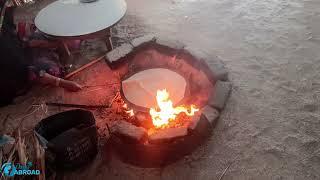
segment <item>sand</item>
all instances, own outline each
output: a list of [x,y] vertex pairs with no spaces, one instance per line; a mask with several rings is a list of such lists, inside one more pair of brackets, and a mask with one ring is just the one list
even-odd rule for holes
[[123,34],[140,34],[133,31],[128,33],[136,24],[129,19],[138,19],[142,26],[150,32],[165,36],[172,36],[183,40],[187,45],[202,48],[206,53],[217,55],[223,60],[230,72],[230,78],[234,86],[231,97],[212,136],[208,142],[189,157],[159,171],[143,172],[136,169],[134,174],[130,171],[122,173],[123,168],[115,170],[119,176],[111,176],[117,179],[128,177],[133,180],[142,177],[149,179],[218,179],[227,166],[232,163],[223,179],[320,179],[320,89],[319,57],[320,33],[320,2],[316,0],[289,1],[277,0],[260,1],[244,0],[235,1],[199,0],[155,1],[138,0],[134,2],[128,1],[129,10],[122,26],[126,24],[128,28],[123,28]]
[[[154,1],[142,0],[128,1],[128,11],[124,19],[116,26],[114,31],[118,37],[128,39],[147,33],[155,33],[160,35],[177,37],[189,45],[202,48],[205,52],[219,56],[224,62],[230,71],[230,78],[234,86],[231,97],[223,113],[211,138],[193,154],[169,166],[159,169],[144,169],[135,167],[122,163],[114,157],[110,159],[103,158],[105,153],[101,152],[94,163],[81,170],[68,175],[65,179],[142,179],[160,179],[171,180],[175,179],[192,180],[198,179],[205,180],[218,179],[225,169],[230,165],[223,179],[302,179],[307,180],[320,179],[320,72],[320,0],[267,0],[263,1],[251,0],[227,0],[223,1],[213,0],[161,0]],[[7,108],[0,111],[11,111]]]

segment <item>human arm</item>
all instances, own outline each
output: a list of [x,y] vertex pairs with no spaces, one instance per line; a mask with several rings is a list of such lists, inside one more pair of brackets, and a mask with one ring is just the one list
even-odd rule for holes
[[39,79],[39,82],[43,84],[48,84],[64,88],[71,91],[78,91],[82,89],[82,86],[75,82],[67,80],[62,79],[51,75],[43,71]]

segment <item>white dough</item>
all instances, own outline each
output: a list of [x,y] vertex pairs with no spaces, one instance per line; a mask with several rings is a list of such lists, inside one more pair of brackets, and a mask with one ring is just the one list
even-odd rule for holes
[[152,107],[156,107],[157,103],[156,100],[156,96],[157,90],[161,90],[165,89],[169,92],[170,98],[174,105],[181,101],[184,97],[185,92],[186,88],[186,81],[182,76],[177,73],[167,69],[159,68],[154,69],[150,69],[142,71],[134,75],[122,82],[123,93],[127,100],[136,105],[148,108]]

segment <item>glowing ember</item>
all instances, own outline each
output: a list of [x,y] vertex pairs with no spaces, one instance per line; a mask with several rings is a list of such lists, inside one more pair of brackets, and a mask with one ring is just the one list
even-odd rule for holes
[[152,118],[153,124],[157,129],[166,125],[171,121],[174,121],[177,115],[181,113],[185,113],[188,116],[192,116],[200,109],[198,109],[193,105],[192,104],[190,108],[187,108],[183,106],[173,107],[173,104],[169,97],[169,94],[166,89],[162,90],[158,90],[157,93],[156,98],[158,106],[159,111],[158,112],[155,108],[151,108],[149,112]]
[[130,117],[134,116],[134,114],[133,109],[126,111],[127,115],[128,113]]
[[129,110],[128,109],[127,103],[126,105],[125,103],[122,107],[124,108],[126,113],[131,117],[135,115],[133,109]]

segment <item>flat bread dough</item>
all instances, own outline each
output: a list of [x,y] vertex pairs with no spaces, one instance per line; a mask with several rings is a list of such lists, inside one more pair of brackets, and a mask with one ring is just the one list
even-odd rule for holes
[[134,104],[138,106],[144,107],[146,108],[157,107],[156,96],[157,90],[161,90],[166,89],[170,96],[169,96],[173,103],[173,104],[177,104],[184,98],[186,87],[186,80],[179,74],[173,71],[167,69],[161,68],[156,68],[154,69],[150,69],[139,72],[127,79],[122,82],[122,90],[124,95],[127,100]]

